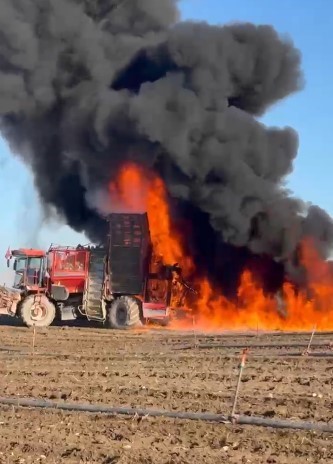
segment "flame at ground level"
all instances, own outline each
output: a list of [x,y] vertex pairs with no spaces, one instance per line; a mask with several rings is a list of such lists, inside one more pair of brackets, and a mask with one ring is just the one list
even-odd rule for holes
[[[216,292],[208,280],[195,278],[194,284],[198,290],[199,296],[194,304],[195,322],[196,327],[207,330],[242,330],[246,329],[261,330],[287,330],[308,331],[316,327],[318,331],[333,330],[333,272],[328,263],[320,259],[311,243],[307,240],[303,245],[303,264],[307,271],[309,288],[313,297],[309,298],[309,292],[297,292],[291,284],[285,283],[282,290],[282,300],[266,295],[249,271],[244,271],[238,290],[238,300],[236,304]],[[184,251],[183,238],[172,222],[164,182],[156,174],[149,172],[134,164],[125,164],[120,171],[117,180],[110,184],[111,203],[120,204],[122,208],[132,212],[147,211],[154,252],[166,264],[180,263],[185,275],[196,275],[193,261]],[[174,327],[188,328],[193,326],[193,317],[175,323]]]
[[250,272],[245,271],[242,276],[238,292],[239,304],[234,304],[222,296],[216,295],[207,280],[200,283],[200,297],[198,303],[198,314],[196,320],[196,325],[207,330],[223,329],[232,330],[280,330],[309,331],[316,327],[317,331],[333,330],[333,311],[331,302],[333,301],[333,288],[328,292],[310,301],[301,293],[297,295],[292,285],[285,283],[283,290],[283,301],[279,301],[275,298],[266,296],[263,291],[254,280]]

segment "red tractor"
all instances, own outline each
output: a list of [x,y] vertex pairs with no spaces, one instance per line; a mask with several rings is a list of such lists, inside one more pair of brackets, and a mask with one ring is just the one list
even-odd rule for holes
[[135,327],[150,320],[158,321],[163,325],[167,324],[174,309],[183,309],[186,293],[195,291],[181,278],[181,270],[177,264],[165,265],[153,253],[150,237],[147,214],[111,214],[108,219],[109,225],[109,233],[107,245],[99,247],[69,247],[51,246],[47,253],[41,250],[21,249],[13,251],[15,278],[13,288],[0,287],[0,314],[20,317],[26,326],[48,327],[55,320],[66,320],[84,317],[91,321],[107,322],[110,328],[125,329]]

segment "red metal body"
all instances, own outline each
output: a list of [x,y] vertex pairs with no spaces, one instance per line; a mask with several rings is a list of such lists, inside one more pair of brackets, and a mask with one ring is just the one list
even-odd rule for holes
[[50,280],[52,285],[61,285],[67,288],[67,289],[70,294],[77,293],[84,293],[85,284],[88,274],[89,255],[90,251],[89,248],[80,248],[56,246],[56,247],[51,246],[47,254],[47,268]]

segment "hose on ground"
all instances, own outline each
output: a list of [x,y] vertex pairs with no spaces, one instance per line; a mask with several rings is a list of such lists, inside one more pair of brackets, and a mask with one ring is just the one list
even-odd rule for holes
[[[252,353],[251,358],[261,358],[270,357],[271,359],[278,358],[295,358],[299,357],[316,358],[333,358],[333,350],[318,352],[311,351],[305,354],[301,352],[292,352],[284,351],[280,352],[256,353],[257,352]],[[239,347],[233,347],[222,345],[210,345],[206,346],[200,345],[187,345],[185,346],[173,348],[174,351],[188,351],[196,349],[206,349],[221,348],[236,349]],[[2,354],[8,357],[12,356],[17,357],[17,356],[28,357],[32,355],[31,351],[25,351],[7,348],[0,348],[0,358]],[[55,352],[51,353],[47,352],[39,352],[38,357],[63,357],[68,358],[69,356],[75,358],[83,358],[82,355],[77,354],[59,353]],[[228,353],[226,357],[239,357],[239,353]],[[99,356],[83,356],[86,359],[95,359]],[[252,349],[252,346],[247,346]],[[285,344],[281,347],[284,348]]]
[[[214,349],[218,348],[233,349],[242,349],[246,348],[253,349],[261,349],[265,348],[269,349],[278,348],[307,348],[309,343],[291,343],[257,344],[219,344],[215,343],[207,344],[200,343],[196,345],[196,348],[203,349]],[[193,349],[194,344],[188,344],[184,345],[177,345],[172,348],[177,351],[180,350],[189,350]],[[316,348],[321,347],[329,347],[331,342],[320,342],[318,343],[313,343],[311,346]]]
[[232,417],[221,414],[205,413],[183,412],[156,410],[120,407],[112,407],[104,405],[73,403],[47,401],[35,399],[10,398],[0,397],[0,404],[4,405],[21,407],[51,409],[55,409],[67,411],[85,412],[112,415],[122,415],[144,417],[146,416],[188,420],[192,420],[225,423],[232,423],[240,425],[250,425],[283,429],[306,430],[333,433],[333,423],[293,421],[289,420],[278,420],[252,416],[239,415]]

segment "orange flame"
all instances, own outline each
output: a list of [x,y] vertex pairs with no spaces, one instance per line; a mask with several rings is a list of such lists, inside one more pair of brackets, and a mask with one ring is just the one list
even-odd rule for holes
[[[295,330],[306,331],[311,330],[316,326],[317,330],[333,330],[333,273],[330,269],[329,264],[321,259],[310,242],[306,240],[303,245],[303,264],[310,280],[310,289],[313,294],[311,298],[303,292],[297,294],[291,284],[285,283],[283,287],[283,300],[278,302],[276,298],[266,296],[249,271],[245,271],[242,276],[238,291],[238,300],[237,304],[231,302],[222,295],[217,296],[207,278],[195,282],[199,292],[199,297],[195,308],[197,315],[196,324],[203,329],[214,330],[220,329],[241,330],[245,329],[276,330]],[[181,236],[174,229],[170,218],[170,214],[164,182],[156,175],[134,164],[126,164],[121,170],[116,181],[110,185],[110,193],[113,203],[121,204],[122,208],[133,212],[144,211],[148,212],[150,231],[155,254],[161,256],[164,263],[169,264],[179,263],[186,274],[194,270],[194,264],[192,259],[184,253]]]
[[188,273],[193,266],[192,261],[189,257],[185,257],[181,244],[181,240],[172,229],[166,191],[163,181],[156,175],[134,164],[127,164],[121,169],[116,182],[110,184],[110,189],[111,201],[115,201],[124,210],[128,210],[132,212],[137,212],[142,211],[147,212],[149,221],[150,233],[155,254],[161,256],[164,263],[169,264],[182,263]]

